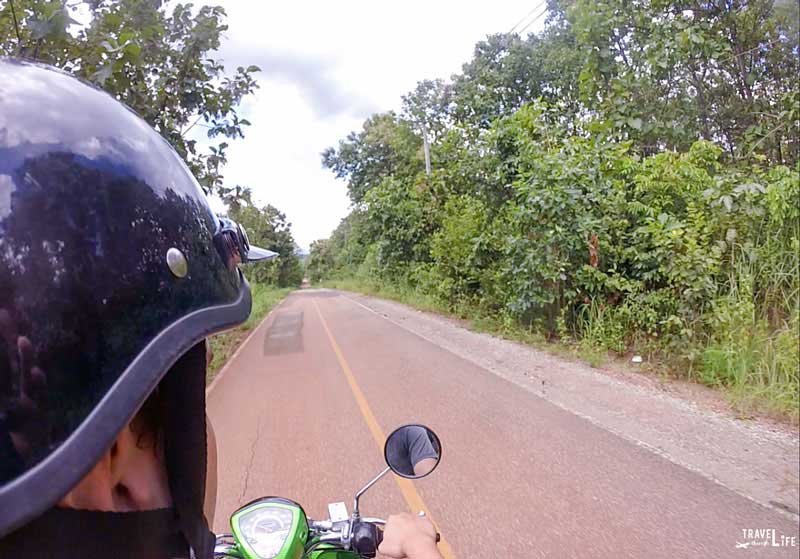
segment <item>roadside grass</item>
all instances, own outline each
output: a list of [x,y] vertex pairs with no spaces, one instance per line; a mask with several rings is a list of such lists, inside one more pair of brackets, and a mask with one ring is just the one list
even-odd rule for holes
[[547,340],[541,333],[531,328],[526,328],[512,320],[502,318],[475,307],[463,304],[454,309],[437,302],[433,298],[413,289],[384,285],[377,282],[351,277],[326,279],[311,287],[339,289],[399,302],[420,310],[432,312],[460,320],[473,331],[490,334],[505,339],[530,345],[558,357],[581,360],[593,367],[601,367],[610,360],[608,352],[576,345],[571,343],[561,343]]
[[[737,338],[716,344],[712,342],[706,346],[699,372],[686,372],[686,363],[671,358],[644,340],[636,345],[636,353],[643,355],[643,363],[636,367],[640,372],[693,381],[715,388],[724,394],[734,409],[744,418],[754,413],[761,413],[797,425],[800,420],[798,405],[798,371],[800,364],[798,353],[798,332],[792,326],[777,336],[768,336],[762,331],[737,332]],[[351,277],[324,280],[315,286],[346,290],[395,301],[423,310],[462,320],[472,330],[530,345],[557,357],[579,360],[596,369],[630,356],[616,329],[611,329],[598,309],[590,309],[581,326],[583,338],[565,335],[560,339],[546,339],[541,333],[473,306],[462,304],[451,308],[412,288],[403,288]],[[733,379],[721,382],[717,375]]]
[[765,410],[774,414],[787,415],[797,424],[798,418],[798,391],[800,387],[800,351],[797,327],[787,327],[775,333],[768,333],[766,325],[756,322],[747,324],[727,340],[710,342],[704,351],[700,370],[701,382],[708,385],[724,387],[737,408],[743,412]]
[[405,289],[389,285],[352,277],[326,279],[311,287],[330,288],[351,291],[395,301],[400,302],[421,310],[441,313],[446,311],[431,298],[415,290]]
[[269,285],[253,283],[250,284],[253,301],[252,311],[247,321],[243,324],[235,328],[210,337],[209,340],[213,356],[212,360],[207,370],[206,379],[206,385],[209,385],[217,374],[247,336],[251,330],[258,325],[272,308],[273,308],[291,292],[292,288],[279,288]]

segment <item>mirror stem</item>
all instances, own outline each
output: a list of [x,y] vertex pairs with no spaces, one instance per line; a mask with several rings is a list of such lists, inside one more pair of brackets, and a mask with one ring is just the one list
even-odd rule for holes
[[356,519],[360,518],[359,505],[359,501],[360,497],[378,481],[389,472],[391,471],[391,468],[387,467],[379,474],[373,479],[369,482],[360,490],[356,493],[354,501],[353,512],[353,518]]

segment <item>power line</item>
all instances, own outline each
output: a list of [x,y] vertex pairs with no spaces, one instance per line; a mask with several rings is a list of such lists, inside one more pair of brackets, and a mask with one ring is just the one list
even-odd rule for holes
[[[538,9],[544,6],[544,10],[535,17],[517,33],[521,33],[527,29],[545,14],[548,12],[547,0],[542,0],[529,12],[509,30],[508,34],[512,33],[517,26],[523,22]],[[492,61],[485,59],[475,59],[475,62],[480,64],[478,69],[485,69],[492,65]]]
[[516,28],[518,26],[537,10],[541,8],[543,4],[545,4],[547,0],[543,0],[540,2],[516,23],[508,32],[509,34],[513,32]]
[[516,32],[520,35],[544,15],[548,12],[548,9],[546,5],[544,9],[541,13],[540,13],[533,19],[523,28]]

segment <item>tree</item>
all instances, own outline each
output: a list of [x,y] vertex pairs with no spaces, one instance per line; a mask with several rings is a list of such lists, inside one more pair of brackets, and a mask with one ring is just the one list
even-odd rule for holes
[[360,133],[353,132],[340,142],[338,148],[329,147],[322,154],[323,165],[332,170],[338,178],[348,178],[348,193],[353,203],[358,204],[362,202],[367,192],[379,184],[386,177],[398,175],[406,177],[412,176],[423,169],[422,140],[412,130],[410,123],[398,118],[393,112],[373,115],[366,120]]
[[330,275],[334,267],[334,257],[331,250],[331,243],[329,239],[321,239],[311,243],[310,252],[307,263],[307,274],[311,282],[316,282]]
[[223,186],[219,188],[218,193],[220,197],[232,213],[237,213],[244,207],[253,205],[252,196],[252,190],[248,187],[244,187],[240,185],[237,185],[233,187],[227,187]]
[[[162,0],[87,0],[68,3],[64,0],[8,0],[0,11],[0,53],[11,56],[23,56],[56,66],[94,83],[128,105],[170,142],[185,160],[207,193],[222,187],[226,142],[220,142],[206,154],[186,135],[197,126],[205,126],[209,138],[241,138],[249,122],[239,117],[237,110],[242,99],[257,88],[253,75],[260,70],[256,66],[238,67],[232,77],[227,74],[222,63],[212,57],[226,28],[224,8],[217,6],[203,6],[196,10],[191,4],[175,4],[170,13]],[[79,6],[87,8],[91,19],[86,25],[80,25],[72,17]]]
[[731,156],[747,156],[757,149],[777,163],[794,164],[800,152],[796,130],[800,119],[797,108],[798,39],[796,15],[785,8],[777,9],[772,0],[724,0],[700,3],[693,1],[660,1],[633,5],[625,0],[578,0],[567,13],[579,48],[586,54],[580,77],[580,86],[586,105],[606,122],[613,138],[632,139],[651,152],[666,149],[687,149],[697,138],[719,142]]
[[[247,195],[247,199],[242,198],[238,199],[236,205],[230,208],[229,213],[230,217],[240,224],[246,229],[249,239],[253,244],[273,251],[278,253],[278,257],[273,261],[251,264],[251,270],[248,274],[254,281],[273,284],[280,287],[297,286],[302,282],[302,268],[296,254],[298,248],[291,233],[291,224],[286,220],[286,216],[276,208],[270,205],[259,207],[252,203]],[[238,187],[243,191],[249,193],[249,189]]]
[[538,99],[542,99],[560,107],[563,118],[572,118],[578,111],[578,93],[576,85],[579,52],[574,47],[574,39],[567,24],[559,21],[555,23],[540,37],[533,35],[523,38],[515,34],[495,34],[477,44],[471,61],[463,65],[462,74],[454,76],[452,97],[454,105],[452,110],[456,121],[463,125],[485,129],[489,127],[492,121]]
[[424,80],[418,83],[416,89],[403,97],[403,117],[414,128],[420,132],[427,132],[430,140],[434,142],[444,135],[451,124],[451,109],[452,91],[450,85],[440,79],[435,80]]

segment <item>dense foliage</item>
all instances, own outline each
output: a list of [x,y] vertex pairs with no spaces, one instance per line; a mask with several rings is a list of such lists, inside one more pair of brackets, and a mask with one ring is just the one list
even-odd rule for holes
[[[347,183],[354,209],[329,239],[313,243],[308,268],[311,280],[348,275],[420,293],[451,309],[479,313],[588,347],[618,351],[647,351],[709,384],[739,388],[795,415],[798,401],[798,330],[800,225],[798,41],[797,3],[764,1],[675,2],[551,1],[547,27],[538,36],[494,35],[476,45],[474,56],[451,81],[424,81],[403,99],[403,112],[372,115],[362,128],[323,153],[323,163]],[[425,173],[422,131],[431,139],[432,175]]]
[[[226,30],[224,9],[219,6],[199,6],[154,0],[8,0],[0,5],[0,54],[27,58],[53,65],[89,81],[102,88],[129,106],[165,138],[184,159],[206,193],[219,195],[226,203],[232,216],[246,225],[253,241],[279,253],[281,258],[270,264],[258,264],[254,274],[255,280],[280,286],[299,285],[302,273],[294,253],[296,247],[284,215],[272,206],[258,207],[252,202],[249,188],[225,186],[222,172],[226,159],[227,140],[243,138],[245,127],[251,124],[237,113],[241,100],[257,88],[254,76],[260,69],[256,66],[240,67],[231,75],[214,55]],[[207,138],[217,141],[205,153],[194,139],[197,127],[205,129]]]
[[291,225],[284,214],[271,205],[259,206],[253,202],[250,189],[237,186],[226,193],[224,198],[229,208],[229,216],[245,227],[250,243],[277,252],[279,256],[270,261],[248,264],[247,275],[249,281],[283,287],[296,287],[301,284],[303,277],[303,270],[297,255],[298,247],[291,233]]

